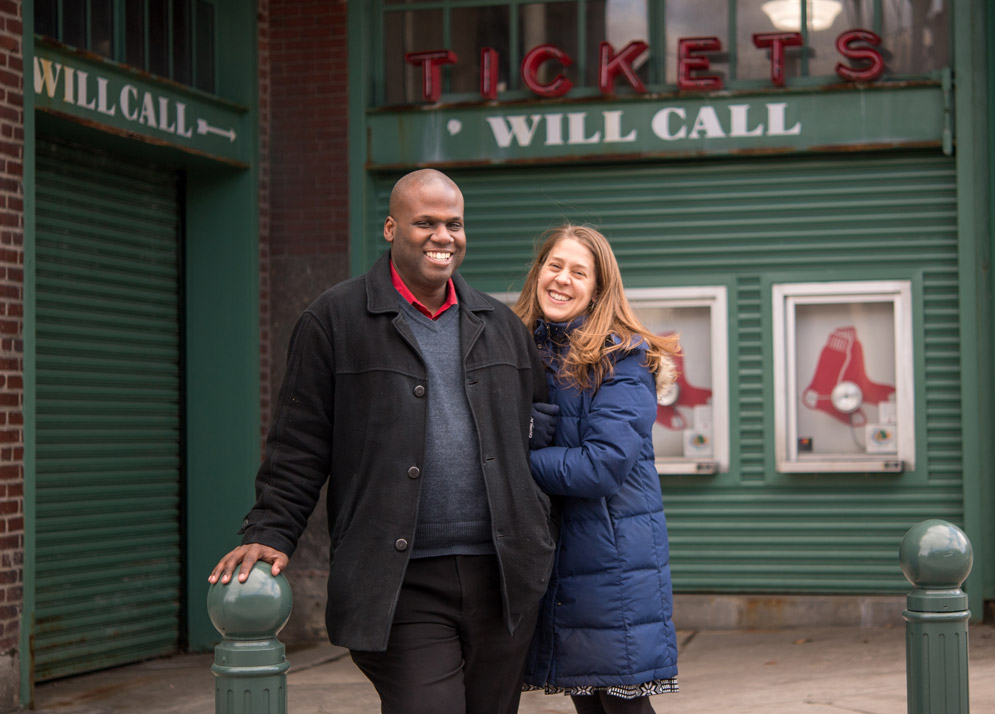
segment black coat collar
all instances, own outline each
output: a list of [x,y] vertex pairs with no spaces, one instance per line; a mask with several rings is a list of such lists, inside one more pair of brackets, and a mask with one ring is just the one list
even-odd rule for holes
[[[390,251],[388,250],[379,258],[367,274],[366,286],[368,310],[373,313],[398,312],[397,291],[394,287],[391,277],[390,268]],[[454,273],[452,277],[458,300],[463,309],[471,311],[494,310],[493,306],[487,301],[484,295],[469,286],[459,273]]]

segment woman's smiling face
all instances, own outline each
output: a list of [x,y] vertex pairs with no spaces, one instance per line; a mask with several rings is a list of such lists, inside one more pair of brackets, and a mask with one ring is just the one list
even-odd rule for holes
[[591,303],[596,291],[595,262],[593,253],[585,246],[573,238],[565,237],[556,243],[547,255],[539,274],[537,286],[537,298],[545,320],[552,322],[569,322],[585,312]]

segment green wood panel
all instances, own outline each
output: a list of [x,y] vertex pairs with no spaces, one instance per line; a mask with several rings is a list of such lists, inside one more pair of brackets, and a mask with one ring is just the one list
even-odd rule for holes
[[174,171],[127,162],[56,142],[39,141],[37,153],[37,442],[36,595],[34,658],[37,681],[130,662],[175,651],[178,645],[181,576],[180,502],[181,494],[179,215],[177,175]]
[[[662,484],[671,533],[674,585],[682,592],[907,593],[909,586],[898,566],[897,550],[905,531],[921,519],[939,517],[961,524],[964,517],[958,279],[955,170],[953,159],[934,152],[772,158],[451,171],[466,199],[467,257],[461,271],[474,286],[491,291],[517,290],[529,262],[536,234],[565,219],[597,225],[610,237],[628,287],[727,285],[729,302],[731,471],[713,476],[663,477]],[[779,474],[775,471],[770,283],[878,279],[912,280],[916,392],[917,469],[898,475],[832,474]],[[380,232],[394,175],[374,175],[373,214],[367,216],[366,265],[386,247]]]

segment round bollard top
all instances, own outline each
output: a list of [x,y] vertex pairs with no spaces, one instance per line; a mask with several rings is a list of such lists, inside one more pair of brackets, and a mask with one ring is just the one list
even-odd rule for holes
[[274,577],[269,564],[257,561],[243,584],[239,582],[236,574],[228,584],[216,583],[210,586],[207,598],[207,606],[210,618],[215,628],[227,639],[273,639],[288,621],[292,608],[292,595],[289,583],[282,573]]
[[918,588],[927,589],[958,589],[968,576],[973,564],[973,549],[965,533],[955,525],[939,519],[929,519],[914,525],[905,535],[900,546],[899,557],[903,572],[908,580]]

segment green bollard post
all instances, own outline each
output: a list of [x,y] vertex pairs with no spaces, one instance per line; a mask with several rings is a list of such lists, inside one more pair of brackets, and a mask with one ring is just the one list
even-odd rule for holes
[[287,714],[286,673],[290,666],[285,655],[285,646],[275,637],[288,620],[292,609],[291,587],[283,574],[272,576],[269,563],[256,562],[244,583],[238,582],[236,575],[229,584],[216,583],[210,586],[207,599],[208,613],[213,624],[224,638],[215,649],[215,662],[211,669],[215,675],[216,706],[214,714]]
[[961,529],[943,520],[931,519],[915,524],[904,536],[898,553],[904,575],[916,587],[907,595],[907,608],[903,614],[906,621],[907,707],[908,714],[969,714],[968,684],[968,622],[970,615],[967,596],[960,587],[970,572],[973,562],[973,551],[969,540]]

